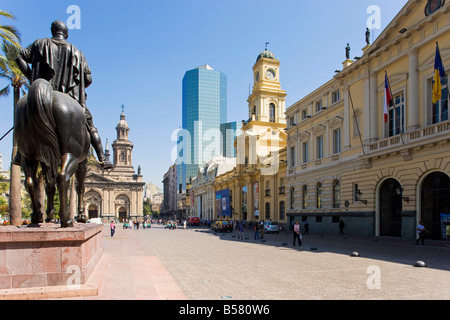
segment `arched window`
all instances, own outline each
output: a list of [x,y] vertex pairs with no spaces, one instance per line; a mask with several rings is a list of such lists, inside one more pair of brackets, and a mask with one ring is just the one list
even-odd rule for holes
[[316,193],[316,207],[318,208],[322,208],[322,195],[323,191],[322,184],[320,183],[317,184]]
[[338,180],[336,180],[333,185],[333,208],[340,208],[340,181]]
[[269,120],[270,122],[274,122],[276,121],[275,108],[275,104],[271,103],[270,102],[269,109]]
[[307,185],[304,185],[302,191],[302,209],[307,209],[308,205],[307,206],[308,200],[308,190]]
[[290,204],[289,208],[291,209],[295,209],[294,208],[295,197],[294,199],[295,192],[295,188],[293,187],[291,187],[290,192]]

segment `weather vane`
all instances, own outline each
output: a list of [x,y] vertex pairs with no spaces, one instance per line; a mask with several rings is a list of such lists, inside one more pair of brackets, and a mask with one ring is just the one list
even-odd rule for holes
[[266,42],[265,45],[265,50],[267,51],[268,48],[267,47],[269,44],[269,42]]
[[122,113],[124,113],[125,106],[123,105],[121,106],[122,110]]

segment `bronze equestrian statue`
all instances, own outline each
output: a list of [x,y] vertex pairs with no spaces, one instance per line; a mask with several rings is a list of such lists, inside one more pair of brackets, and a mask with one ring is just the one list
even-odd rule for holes
[[31,83],[30,92],[20,100],[17,106],[15,116],[15,137],[19,151],[13,162],[22,166],[25,174],[27,190],[30,194],[33,210],[32,223],[44,222],[36,192],[36,172],[40,163],[46,180],[47,206],[47,222],[53,218],[53,200],[55,193],[55,183],[59,189],[61,209],[59,213],[62,228],[73,226],[68,207],[68,191],[71,177],[76,173],[78,201],[78,219],[84,221],[84,180],[86,175],[87,155],[92,144],[104,169],[111,169],[112,165],[104,155],[100,137],[92,121],[92,116],[87,107],[85,90],[92,82],[91,73],[84,55],[74,46],[67,42],[68,34],[67,26],[62,21],[53,21],[51,28],[53,38],[39,39],[22,51],[16,61],[19,67]]

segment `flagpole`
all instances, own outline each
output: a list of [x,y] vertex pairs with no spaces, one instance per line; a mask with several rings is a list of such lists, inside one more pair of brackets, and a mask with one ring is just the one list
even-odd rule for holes
[[350,89],[348,89],[350,100],[352,107],[355,120],[356,125],[358,132],[359,137],[362,149],[364,155],[366,154],[365,151],[363,143],[359,126],[355,111],[351,94]]
[[[402,143],[403,145],[404,143],[403,136],[403,132],[402,127],[400,121],[400,117],[397,111],[395,104],[395,100],[393,96],[390,98],[392,98],[391,105],[393,102],[393,107],[395,115],[395,116],[397,119],[397,123],[399,130]],[[387,71],[385,71],[386,78],[389,90],[392,96],[392,92],[389,79],[387,75]]]

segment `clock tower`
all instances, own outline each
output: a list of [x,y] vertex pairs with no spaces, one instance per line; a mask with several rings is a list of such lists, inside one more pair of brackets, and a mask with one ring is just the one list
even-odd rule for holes
[[286,126],[285,111],[285,102],[286,92],[281,89],[280,80],[280,62],[276,59],[274,54],[266,49],[265,51],[258,55],[257,60],[253,67],[254,83],[252,92],[247,101],[249,109],[249,121],[244,129],[245,130],[251,129],[258,132],[260,128],[267,130],[267,127],[278,128],[283,128]]

